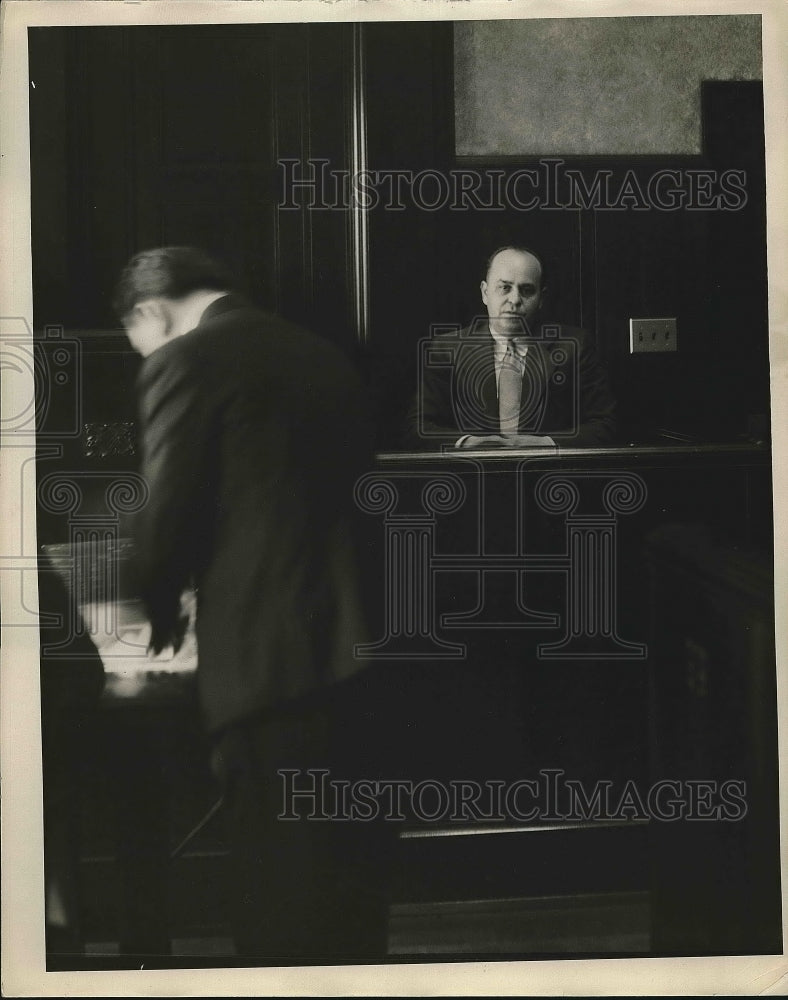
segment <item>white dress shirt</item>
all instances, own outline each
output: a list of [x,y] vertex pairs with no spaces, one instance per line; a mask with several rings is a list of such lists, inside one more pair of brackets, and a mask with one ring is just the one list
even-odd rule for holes
[[521,376],[523,374],[525,361],[528,350],[528,344],[525,337],[509,338],[490,330],[494,343],[494,358],[496,377],[496,390],[497,392],[500,379],[500,373],[508,348],[510,341],[513,345],[515,357],[518,358]]
[[[494,362],[496,378],[496,394],[498,394],[498,388],[501,371],[511,338],[501,335],[490,329],[490,333],[493,339]],[[517,337],[513,339],[515,354],[519,361],[521,374],[524,372],[525,361],[529,346],[525,337]],[[544,435],[537,435],[543,440],[545,445],[556,447],[555,441],[551,437]],[[463,442],[472,435],[462,434],[455,443],[455,448],[461,448]]]

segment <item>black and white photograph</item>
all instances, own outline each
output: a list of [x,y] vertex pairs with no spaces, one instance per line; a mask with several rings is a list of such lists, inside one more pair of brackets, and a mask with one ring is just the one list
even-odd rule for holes
[[781,759],[784,754],[786,411],[785,49],[788,9],[784,3],[335,3],[7,0],[2,17],[2,486],[3,995],[119,995],[782,994],[786,985]]

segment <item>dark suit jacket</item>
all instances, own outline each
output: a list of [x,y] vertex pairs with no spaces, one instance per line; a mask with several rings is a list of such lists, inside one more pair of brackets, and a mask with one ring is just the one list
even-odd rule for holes
[[354,674],[361,664],[353,656],[353,644],[367,640],[357,574],[353,485],[371,457],[371,430],[361,381],[340,351],[324,340],[229,295],[209,305],[196,329],[160,348],[145,360],[138,381],[144,472],[151,494],[134,525],[141,588],[154,626],[166,632],[176,623],[182,590],[193,582],[197,591],[198,684],[208,729],[214,730]]
[[[530,340],[525,366],[520,417],[520,432],[551,436],[560,447],[604,445],[611,442],[615,434],[615,405],[605,374],[589,342],[587,331],[580,328],[544,323]],[[436,335],[423,349],[420,360],[420,386],[408,413],[405,443],[407,447],[432,450],[454,445],[462,434],[499,434],[499,424],[493,341],[486,318],[460,331]]]

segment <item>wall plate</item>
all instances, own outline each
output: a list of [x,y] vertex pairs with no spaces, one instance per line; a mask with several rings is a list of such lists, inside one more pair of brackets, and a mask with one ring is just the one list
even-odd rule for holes
[[677,319],[673,318],[660,318],[640,319],[630,318],[629,323],[630,347],[630,353],[664,353],[677,351]]

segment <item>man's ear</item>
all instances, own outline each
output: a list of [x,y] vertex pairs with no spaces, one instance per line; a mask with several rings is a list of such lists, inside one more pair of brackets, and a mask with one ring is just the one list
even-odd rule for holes
[[133,315],[142,320],[148,321],[161,319],[161,305],[158,299],[152,298],[137,302],[133,310]]
[[172,311],[169,307],[166,299],[159,297],[153,297],[140,302],[136,307],[139,311],[140,318],[151,322],[161,326],[162,331],[165,336],[169,335],[173,322],[173,318]]
[[485,279],[480,282],[480,287],[481,297],[484,305],[488,305],[487,296],[487,283]]

